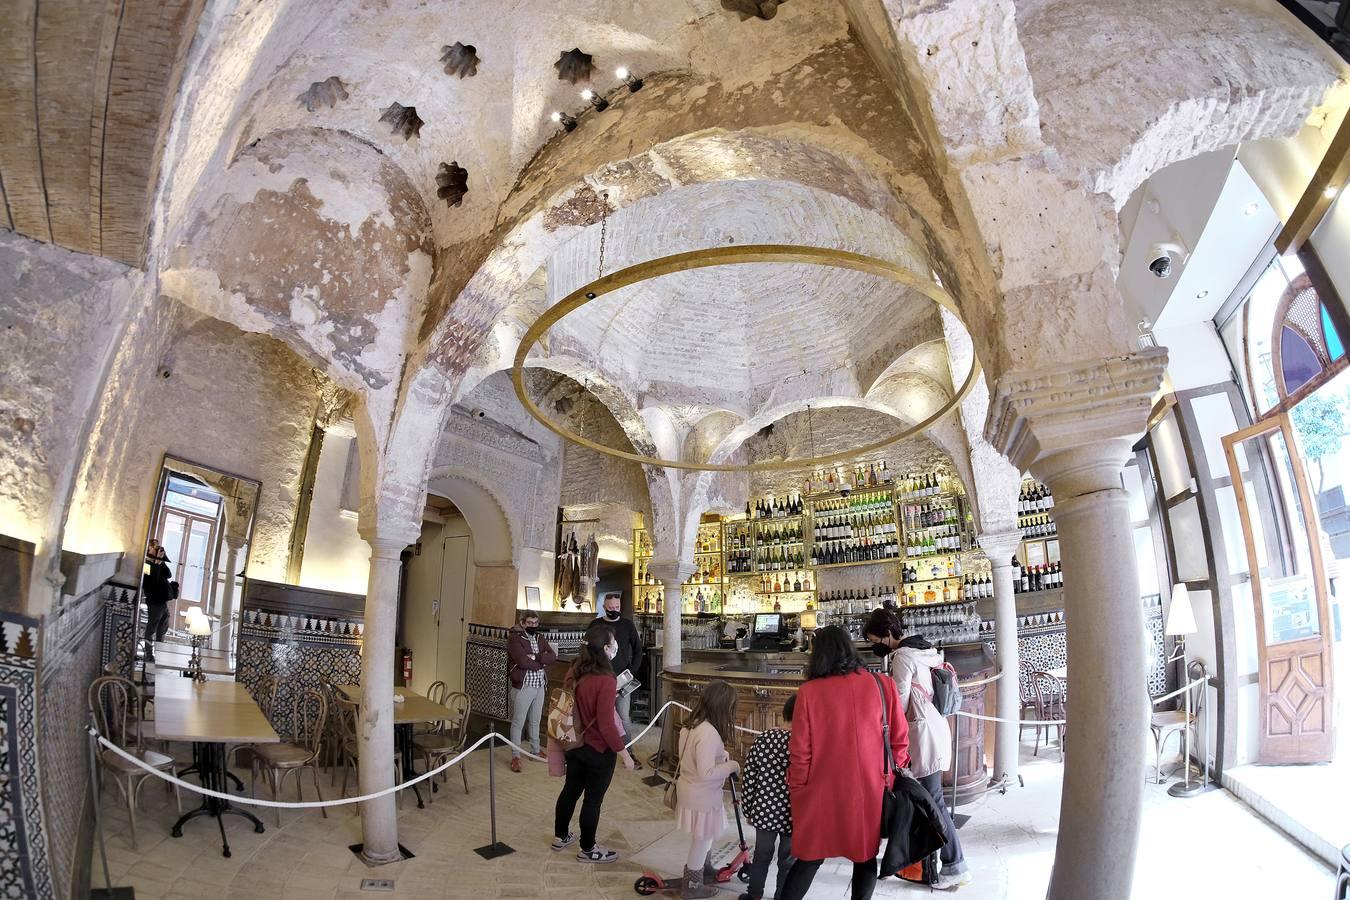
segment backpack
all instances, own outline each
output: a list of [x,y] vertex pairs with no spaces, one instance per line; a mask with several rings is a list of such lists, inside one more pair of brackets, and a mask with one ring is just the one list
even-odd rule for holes
[[547,735],[555,741],[564,752],[579,748],[584,742],[584,734],[590,725],[577,726],[578,713],[576,707],[576,700],[573,690],[565,687],[555,689],[550,699],[547,729]]
[[933,693],[932,700],[933,704],[944,717],[952,715],[961,710],[962,700],[956,671],[950,663],[945,662],[941,665],[931,668],[933,687]]

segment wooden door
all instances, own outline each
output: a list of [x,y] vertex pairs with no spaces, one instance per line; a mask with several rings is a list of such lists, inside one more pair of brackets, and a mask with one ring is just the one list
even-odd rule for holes
[[1257,761],[1268,764],[1330,762],[1334,752],[1332,661],[1326,578],[1322,562],[1316,515],[1287,414],[1278,414],[1222,439],[1239,507],[1249,566],[1257,632],[1260,719]]

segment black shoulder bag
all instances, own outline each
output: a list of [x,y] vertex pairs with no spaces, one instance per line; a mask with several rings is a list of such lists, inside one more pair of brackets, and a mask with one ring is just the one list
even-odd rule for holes
[[896,791],[898,775],[890,744],[890,730],[884,692],[879,677],[876,673],[871,673],[877,687],[881,704],[884,776],[891,775],[891,786],[883,787],[882,800],[882,810],[880,826],[883,839],[891,834],[894,816],[900,801]]

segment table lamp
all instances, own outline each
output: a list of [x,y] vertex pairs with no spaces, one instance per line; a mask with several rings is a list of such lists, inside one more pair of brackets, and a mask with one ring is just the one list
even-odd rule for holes
[[[1184,583],[1178,583],[1173,586],[1171,601],[1168,608],[1164,631],[1165,635],[1175,638],[1177,643],[1176,648],[1168,663],[1185,658],[1185,640],[1188,635],[1197,633],[1198,629],[1188,589]],[[1193,723],[1199,723],[1194,706],[1192,690],[1188,689],[1184,692],[1187,724],[1184,734],[1183,780],[1171,786],[1168,794],[1175,797],[1186,797],[1205,790],[1208,780],[1207,770],[1204,780],[1195,785],[1191,785],[1191,750]],[[1189,674],[1183,665],[1182,678],[1188,682]]]
[[206,678],[202,668],[200,649],[203,639],[210,636],[212,632],[210,621],[198,608],[194,607],[189,611],[195,611],[195,615],[190,614],[188,621],[188,631],[191,636],[192,653],[189,662],[187,673],[194,681],[205,682]]
[[1196,633],[1198,630],[1188,590],[1184,583],[1176,583],[1173,588],[1165,625],[1165,635],[1178,638],[1184,646],[1185,636]]

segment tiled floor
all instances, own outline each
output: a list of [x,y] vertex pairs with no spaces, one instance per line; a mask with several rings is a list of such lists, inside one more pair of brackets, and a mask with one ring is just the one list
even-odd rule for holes
[[1234,781],[1233,790],[1254,807],[1261,811],[1325,860],[1339,860],[1341,847],[1350,844],[1350,766],[1350,754],[1342,753],[1340,758],[1330,764],[1269,766],[1248,765],[1229,770],[1228,775]]
[[[554,854],[548,849],[553,805],[561,782],[549,778],[543,764],[530,764],[520,776],[508,771],[504,752],[497,764],[499,837],[517,852],[489,862],[471,852],[489,841],[486,757],[477,753],[468,766],[472,793],[465,797],[456,774],[424,811],[408,801],[400,812],[400,839],[417,858],[369,870],[346,849],[360,839],[359,821],[351,807],[334,809],[326,820],[313,811],[283,813],[283,825],[277,829],[272,811],[263,812],[266,833],[259,835],[237,817],[226,818],[234,857],[223,859],[214,820],[194,819],[179,840],[167,835],[175,815],[171,798],[147,784],[142,803],[139,851],[132,851],[125,835],[125,810],[113,793],[104,794],[112,883],[134,886],[138,898],[284,897],[288,898],[379,897],[359,890],[362,877],[393,878],[398,896],[505,898],[634,898],[633,884],[645,865],[666,873],[678,870],[686,849],[661,801],[661,790],[645,786],[636,775],[619,770],[604,807],[600,840],[624,854],[615,866],[590,866],[576,863],[571,852]],[[1334,880],[1330,871],[1221,790],[1183,801],[1167,797],[1164,786],[1145,786],[1145,814],[1134,896],[1330,898]],[[1054,851],[1062,768],[1056,759],[1034,758],[1024,749],[1026,785],[961,808],[973,817],[961,830],[975,882],[957,892],[964,898],[1044,898]],[[824,865],[810,897],[847,898],[846,866]],[[928,895],[925,889],[883,880],[875,895],[880,898]],[[103,885],[96,855],[94,886]]]

